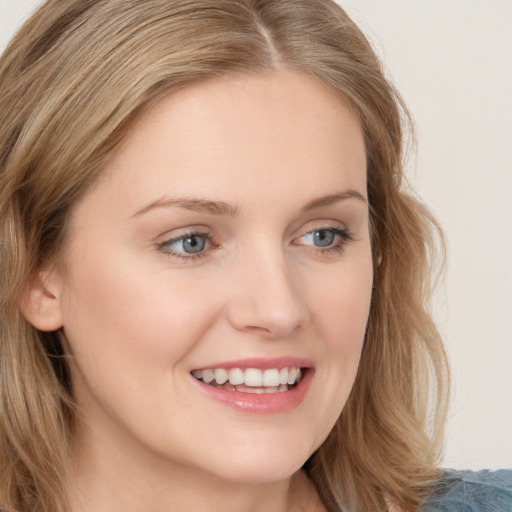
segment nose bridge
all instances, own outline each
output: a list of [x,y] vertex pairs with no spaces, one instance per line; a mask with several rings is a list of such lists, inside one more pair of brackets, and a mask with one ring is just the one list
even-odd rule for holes
[[232,324],[236,329],[245,331],[258,332],[268,337],[285,337],[299,327],[304,325],[308,318],[307,307],[301,294],[297,274],[295,274],[282,246],[279,242],[271,242],[267,237],[261,236],[257,243],[251,245],[237,261],[237,280],[229,309],[229,317]]

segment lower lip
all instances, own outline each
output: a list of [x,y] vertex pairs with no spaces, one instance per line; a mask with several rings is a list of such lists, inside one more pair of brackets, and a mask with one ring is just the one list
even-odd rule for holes
[[201,391],[205,393],[211,398],[240,411],[258,414],[273,414],[285,412],[298,406],[302,403],[311,383],[315,371],[308,367],[299,383],[293,388],[285,392],[254,394],[217,388],[191,377],[199,387]]

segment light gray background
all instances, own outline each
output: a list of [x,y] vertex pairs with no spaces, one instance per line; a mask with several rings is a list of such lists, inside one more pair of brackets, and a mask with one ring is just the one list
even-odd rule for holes
[[[419,142],[417,154],[409,163],[409,179],[438,217],[447,234],[449,254],[446,281],[436,296],[435,311],[452,362],[454,389],[447,434],[445,465],[459,468],[512,467],[512,134],[512,0],[339,0],[341,4],[360,25],[375,45],[395,83],[407,102],[416,122]],[[15,30],[39,2],[35,0],[0,0],[0,50],[4,47]]]

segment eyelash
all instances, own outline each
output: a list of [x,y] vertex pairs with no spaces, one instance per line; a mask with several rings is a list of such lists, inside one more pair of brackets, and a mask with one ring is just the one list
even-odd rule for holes
[[[212,237],[209,233],[198,231],[193,231],[162,242],[157,244],[157,248],[169,257],[176,260],[186,262],[192,262],[208,255],[210,249],[217,247]],[[324,248],[317,246],[315,247],[318,252],[325,255],[342,253],[346,245],[354,240],[352,233],[346,228],[330,227],[321,227],[309,230],[297,238],[299,239],[303,238],[314,233],[322,232],[329,232],[333,234],[335,238],[335,242],[331,245]],[[175,252],[169,247],[174,243],[194,237],[205,238],[205,249],[195,254],[192,253],[188,254]]]

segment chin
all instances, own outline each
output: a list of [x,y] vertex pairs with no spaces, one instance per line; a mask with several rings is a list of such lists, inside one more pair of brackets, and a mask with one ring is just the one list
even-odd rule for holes
[[305,461],[297,462],[277,461],[275,456],[274,460],[265,462],[267,464],[251,464],[249,460],[243,465],[237,465],[231,468],[219,475],[224,479],[234,483],[250,485],[274,483],[288,479],[301,468]]
[[288,478],[298,471],[304,464],[311,454],[311,449],[300,450],[297,446],[289,445],[277,448],[275,445],[255,446],[241,454],[237,453],[230,457],[224,457],[213,471],[224,479],[241,484],[262,484],[280,481]]

